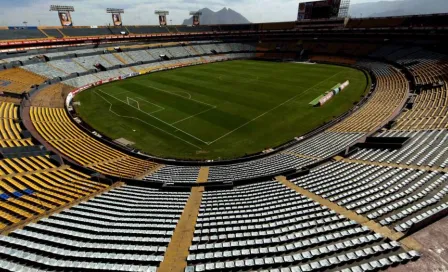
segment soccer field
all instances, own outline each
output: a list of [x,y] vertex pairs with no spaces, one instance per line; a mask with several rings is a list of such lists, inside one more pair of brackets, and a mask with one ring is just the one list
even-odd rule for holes
[[[224,159],[242,156],[280,145],[317,127],[350,109],[360,99],[369,84],[363,72],[351,68],[319,64],[281,63],[254,61],[229,61],[160,72],[119,81],[96,87],[78,94],[75,98],[80,104],[76,109],[81,118],[99,132],[114,139],[123,138],[136,143],[134,147],[153,155],[168,158],[197,159]],[[335,85],[350,79],[350,85],[322,107],[311,107],[308,103]]]

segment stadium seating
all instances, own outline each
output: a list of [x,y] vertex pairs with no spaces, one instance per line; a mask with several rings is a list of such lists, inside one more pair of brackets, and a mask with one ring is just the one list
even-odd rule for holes
[[61,83],[57,83],[49,86],[41,90],[35,95],[31,101],[31,105],[39,107],[49,107],[53,108],[58,107],[64,107],[65,103],[65,98],[68,94],[68,93],[74,89],[73,87]]
[[[443,55],[422,50],[419,50],[397,60],[397,62],[405,66],[413,75],[417,86],[430,86],[429,88],[423,89],[417,95],[413,107],[402,114],[397,120],[397,125],[393,129],[400,130],[410,130],[433,129],[447,128],[446,111],[447,104],[446,95],[448,88],[448,72],[447,74],[448,65],[443,61],[448,58]],[[431,87],[432,84],[437,84],[437,87]]]
[[[85,72],[88,70],[80,64],[76,62],[71,59],[64,59],[62,60],[57,60],[51,61],[47,63],[48,65],[53,67],[58,70],[60,70],[68,74]],[[88,69],[95,69],[95,67],[89,67]]]
[[127,26],[127,30],[128,29],[130,33],[135,34],[148,34],[165,33],[169,33],[168,29],[166,27],[154,26]]
[[1,70],[0,73],[0,92],[19,93],[28,92],[31,88],[34,85],[43,83],[46,79],[41,76],[20,68],[11,68],[13,69]]
[[28,39],[32,39],[32,38],[36,39],[47,38],[42,32],[37,29],[12,29],[6,30],[0,29],[0,40],[9,40]]
[[[259,270],[280,271],[323,271],[329,269],[335,270],[339,267],[380,267],[385,268],[411,258],[416,252],[407,252],[395,241],[391,242],[380,235],[332,211],[276,182],[268,181],[251,185],[241,186],[229,191],[204,192],[193,240],[187,260],[188,266],[186,271],[224,270],[233,271]],[[348,270],[352,271],[370,271],[368,270]]]
[[88,135],[73,124],[64,109],[57,108],[31,107],[30,113],[33,124],[38,132],[46,141],[65,155],[82,165],[93,169],[101,173],[107,174],[120,177],[133,178],[151,170],[155,165],[154,163],[129,156],[106,145],[92,138],[92,135]]
[[59,30],[66,36],[93,36],[110,35],[112,34],[110,30],[107,28],[63,28]]
[[376,90],[368,103],[345,120],[331,128],[330,131],[349,132],[368,132],[373,130],[385,122],[388,118],[392,116],[399,107],[408,96],[409,84],[404,75],[399,71],[391,66],[377,62],[358,62],[358,65],[362,66],[372,71],[375,76],[377,81]]
[[102,195],[38,222],[27,226],[23,229],[15,231],[8,236],[0,236],[1,243],[0,258],[3,263],[2,267],[14,270],[21,269],[37,268],[43,270],[86,270],[93,271],[101,269],[128,271],[156,271],[159,264],[164,259],[164,255],[171,236],[190,193],[163,192],[153,189],[125,185],[114,189]]
[[100,80],[99,77],[96,77],[95,74],[90,74],[82,76],[66,80],[63,81],[64,84],[69,85],[75,87],[81,87],[92,83],[97,82]]
[[162,167],[155,172],[151,176],[146,176],[143,180],[149,181],[147,180],[153,181],[173,183],[196,183],[198,176],[200,167],[196,166],[190,167],[178,167],[170,165],[167,165]]
[[139,50],[135,51],[126,51],[125,54],[131,58],[134,63],[136,63],[139,61],[150,61],[154,60],[153,56],[149,54],[146,50]]
[[12,103],[4,102],[0,102],[0,122],[1,120],[0,129],[1,134],[0,139],[0,147],[4,148],[11,147],[30,146],[34,144],[30,138],[23,138],[21,134],[22,130],[21,126],[19,122],[19,114],[18,109],[20,108]]
[[410,139],[400,150],[385,150],[363,149],[351,157],[354,159],[383,162],[410,165],[425,166],[445,168],[448,164],[448,145],[447,141],[448,137],[448,131],[444,130],[427,130],[423,131],[389,131],[378,134],[378,137],[409,137]]
[[415,169],[406,169],[395,167],[343,162],[332,162],[313,169],[309,175],[292,180],[299,186],[350,210],[356,211],[356,213],[364,215],[371,220],[375,220],[381,224],[393,227],[398,231],[407,231],[413,224],[407,222],[417,216],[420,220],[431,215],[428,210],[441,205],[447,201],[448,185],[446,181],[448,177],[445,173],[441,173]]
[[[447,60],[446,55],[428,51],[419,46],[387,45],[314,41],[302,46],[311,52],[312,61],[362,66],[374,76],[375,90],[365,104],[349,113],[336,124],[332,123],[286,149],[259,159],[226,165],[209,167],[208,178],[211,187],[195,184],[191,194],[186,192],[191,184],[197,182],[202,171],[199,166],[159,165],[115,149],[80,129],[65,112],[63,99],[71,89],[122,75],[216,61],[255,57],[256,44],[252,43],[223,43],[208,41],[201,43],[142,46],[137,50],[123,46],[121,53],[111,47],[44,53],[46,62],[28,61],[23,67],[0,71],[1,91],[20,93],[48,79],[64,78],[63,83],[54,83],[32,95],[30,115],[33,126],[44,139],[67,159],[117,180],[122,178],[143,180],[128,183],[164,182],[163,190],[125,185],[100,195],[108,186],[92,180],[90,176],[65,165],[59,165],[47,156],[34,156],[0,159],[0,231],[47,214],[53,215],[0,237],[0,268],[7,270],[83,270],[156,271],[165,258],[168,248],[182,247],[174,237],[182,216],[197,225],[191,229],[193,239],[186,256],[186,271],[357,271],[376,271],[417,259],[420,254],[369,227],[374,223],[403,235],[448,209],[448,173],[448,141],[446,113],[446,93],[448,89]],[[1,147],[33,145],[32,139],[22,139],[17,106],[11,103],[0,103]],[[401,149],[395,150],[357,147],[347,158],[332,157],[379,129],[396,115],[396,122],[391,129],[384,129],[372,137],[410,137]],[[369,224],[361,225],[346,213],[304,194],[299,193],[271,177],[289,170],[305,170],[310,167],[310,173],[290,180],[292,185],[365,219]],[[154,33],[210,31],[221,27],[135,27],[129,27],[131,33]],[[381,20],[348,21],[352,28],[376,28],[385,24],[400,26],[407,18],[386,18]],[[116,32],[107,28],[77,29],[63,29],[66,36],[109,35]],[[199,207],[197,221],[186,205],[196,188],[202,197],[196,200]],[[272,44],[264,46],[267,52],[281,48],[287,50],[299,50],[297,44]],[[413,105],[400,111],[408,97],[411,85],[415,85]],[[24,61],[36,55],[24,55],[3,59],[1,63]],[[266,58],[274,59],[289,56],[281,52],[261,54]],[[56,214],[51,212],[81,200],[86,201]],[[99,62],[105,69],[90,74]],[[378,61],[363,59],[368,55]],[[162,55],[168,56],[170,60],[161,60]],[[266,25],[265,30],[278,28]]]
[[320,134],[310,139],[304,141],[292,147],[287,149],[280,154],[261,159],[240,163],[222,166],[216,166],[210,167],[209,181],[221,181],[245,179],[268,175],[274,173],[279,173],[286,170],[293,169],[298,169],[333,155],[362,136],[362,134],[356,133],[350,134],[329,132]]
[[67,76],[67,73],[62,70],[50,65],[46,63],[37,63],[35,64],[31,64],[23,66],[23,70],[24,69],[47,78],[53,79],[54,78]]
[[[113,66],[111,63],[101,56],[104,56],[102,55],[94,55],[92,56],[79,57],[75,59],[74,60],[74,61],[86,69],[86,70],[95,69],[95,65],[100,64],[105,67],[108,68]],[[110,57],[114,58],[113,56]]]
[[9,226],[34,217],[45,212],[67,204],[81,198],[106,188],[106,185],[90,180],[88,176],[68,167],[58,167],[46,157],[24,157],[20,158],[4,159],[0,160],[0,172],[3,177],[0,182],[0,189],[1,195],[0,206],[0,231]]
[[62,38],[65,36],[57,29],[53,29],[47,28],[49,29],[43,29],[44,32],[49,36],[55,38]]

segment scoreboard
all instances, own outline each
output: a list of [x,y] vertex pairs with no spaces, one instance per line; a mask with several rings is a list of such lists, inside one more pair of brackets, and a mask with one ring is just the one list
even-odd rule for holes
[[297,20],[318,19],[327,19],[334,18],[338,17],[339,12],[341,3],[341,0],[320,0],[322,1],[311,2],[307,2],[299,3],[298,14]]

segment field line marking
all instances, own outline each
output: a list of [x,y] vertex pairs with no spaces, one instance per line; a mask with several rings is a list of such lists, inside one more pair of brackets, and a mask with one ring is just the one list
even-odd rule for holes
[[148,85],[144,85],[147,87],[163,92],[180,97],[184,99],[194,101],[198,103],[206,105],[211,107],[215,107],[215,105],[208,104],[208,103],[197,100],[191,98],[187,98],[181,95],[177,94],[176,93],[161,89],[153,86]]
[[298,94],[287,100],[265,112],[243,124],[242,125],[227,133],[218,138],[213,141],[207,143],[207,145],[210,145],[223,138],[234,132],[239,129],[256,120],[270,112],[276,109],[301,95],[305,94],[305,93],[330,79],[341,73],[342,72],[339,72],[318,83],[304,91]]
[[[129,91],[124,91],[117,94],[113,94],[115,95],[119,95],[131,92]],[[101,90],[100,88],[99,90]]]
[[157,107],[162,110],[165,110],[165,108],[158,105],[154,103],[148,101],[139,97],[135,97],[135,98],[145,102],[153,105]]
[[112,110],[112,103],[111,103],[105,98],[101,95],[96,92],[98,91],[95,91],[95,95],[96,94],[99,96],[109,104],[109,111],[116,115],[117,116],[124,118],[134,119],[146,124],[159,130],[176,138],[197,148],[202,149],[202,148],[192,143],[177,136],[158,127],[154,125],[148,123],[136,117],[128,116],[121,115],[117,113]]
[[216,105],[215,107],[207,109],[198,113],[185,118],[177,121],[171,124],[173,125],[184,121],[197,116],[204,113],[212,110],[217,108]]
[[208,143],[199,138],[172,125],[146,112],[134,107],[133,106],[126,103],[126,102],[119,99],[111,95],[99,90],[101,92],[104,94],[109,96],[131,107],[153,118],[175,129],[182,132],[183,133],[205,144],[207,144]]
[[188,95],[188,99],[191,100],[192,100],[192,96],[189,92],[183,91],[171,91],[170,93],[174,94],[177,93],[184,93]]

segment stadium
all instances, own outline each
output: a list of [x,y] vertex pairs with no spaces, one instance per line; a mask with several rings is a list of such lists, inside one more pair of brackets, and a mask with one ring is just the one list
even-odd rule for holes
[[348,18],[349,1],[325,1],[299,4],[297,20],[292,22],[208,25],[201,24],[201,12],[192,12],[192,26],[167,24],[169,12],[157,10],[160,25],[124,25],[124,9],[106,9],[112,18],[112,26],[73,26],[73,6],[51,6],[62,26],[18,27],[0,27],[0,260],[0,271],[347,271],[447,271],[448,158],[448,14],[361,18]]

